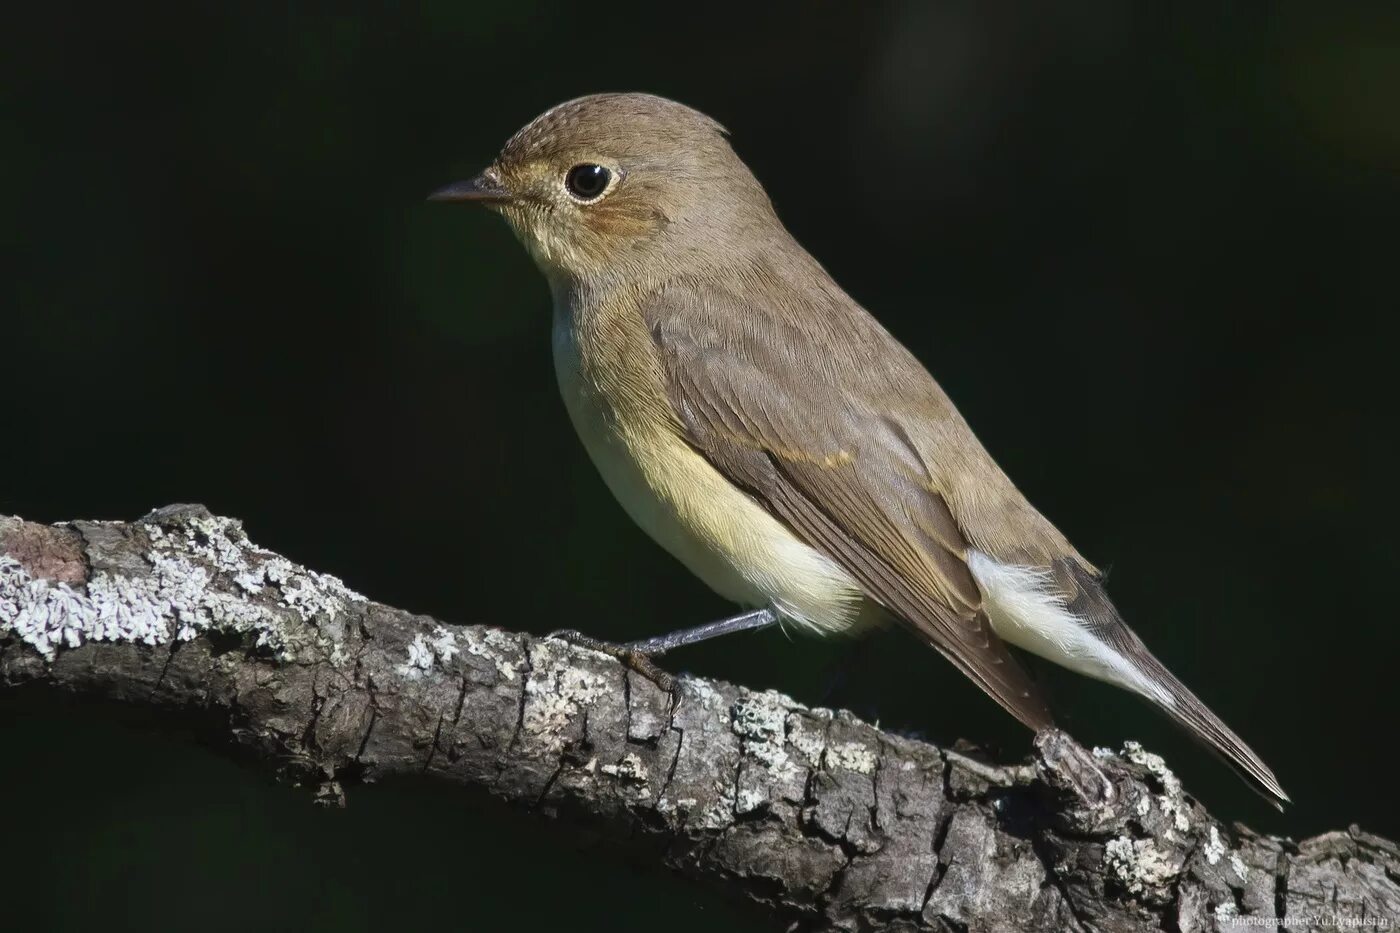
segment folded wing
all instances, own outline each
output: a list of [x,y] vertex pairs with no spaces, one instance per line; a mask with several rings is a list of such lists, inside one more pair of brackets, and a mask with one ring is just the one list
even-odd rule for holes
[[[882,417],[861,386],[842,385],[837,373],[850,373],[862,351],[858,340],[842,342],[840,333],[816,334],[779,314],[766,317],[763,328],[743,326],[744,318],[756,312],[735,296],[713,288],[674,286],[651,297],[643,310],[658,350],[668,392],[686,440],[733,483],[743,489],[807,543],[837,562],[860,583],[866,594],[936,648],[1026,726],[1036,730],[1052,725],[1051,715],[1030,678],[992,629],[982,606],[982,596],[966,564],[967,545],[943,498],[921,481],[917,456],[896,424]],[[826,353],[846,353],[842,366],[828,370],[820,362]],[[705,316],[731,315],[730,326],[706,325]]]

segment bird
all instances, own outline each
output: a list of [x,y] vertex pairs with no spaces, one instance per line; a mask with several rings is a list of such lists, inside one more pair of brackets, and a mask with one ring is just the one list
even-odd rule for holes
[[819,635],[855,634],[890,618],[937,651],[1024,725],[1038,733],[1055,725],[1043,696],[1009,646],[1140,695],[1213,750],[1279,810],[1289,799],[1264,761],[1157,659],[1124,621],[1105,591],[1103,575],[1032,505],[989,454],[944,391],[915,356],[843,290],[782,224],[763,186],[734,150],[721,123],[681,103],[645,93],[604,93],[555,105],[515,133],[481,174],[437,190],[429,200],[480,204],[501,214],[548,281],[553,303],[552,343],[556,375],[571,421],[604,481],[633,521],[712,589],[748,610],[736,616],[621,646],[569,632],[570,636],[645,664],[666,650],[721,635],[780,624]]

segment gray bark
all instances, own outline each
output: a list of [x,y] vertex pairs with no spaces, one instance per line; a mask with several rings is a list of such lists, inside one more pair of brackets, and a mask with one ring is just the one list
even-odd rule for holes
[[882,732],[847,713],[807,708],[780,694],[691,678],[679,681],[679,702],[606,656],[558,642],[481,626],[456,627],[366,600],[340,583],[250,544],[239,523],[194,506],[174,506],[131,523],[77,522],[48,526],[0,517],[0,685],[39,684],[136,703],[220,710],[235,741],[326,802],[343,802],[342,784],[410,774],[476,786],[549,815],[580,822],[652,851],[671,869],[729,887],[772,907],[778,928],[858,930],[1106,930],[1331,929],[1364,921],[1383,929],[1400,917],[1400,848],[1354,827],[1297,843],[1221,825],[1188,796],[1160,758],[1130,744],[1120,753],[1084,750],[1061,732],[1040,735],[1029,765],[997,769],[927,744]]

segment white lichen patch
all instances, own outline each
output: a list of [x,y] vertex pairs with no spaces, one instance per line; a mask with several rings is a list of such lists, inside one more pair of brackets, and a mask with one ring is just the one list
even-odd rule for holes
[[620,690],[619,686],[604,676],[571,664],[568,651],[562,651],[549,641],[537,641],[530,646],[532,670],[524,685],[525,699],[522,721],[523,730],[543,743],[546,750],[552,753],[563,747],[565,730],[584,707],[590,706],[612,690]]
[[[1124,742],[1122,753],[1124,758],[1142,767],[1155,776],[1163,788],[1164,793],[1157,796],[1157,800],[1163,811],[1171,820],[1175,831],[1184,834],[1190,830],[1189,809],[1185,801],[1183,789],[1180,781],[1168,767],[1161,756],[1147,751],[1138,743],[1133,741]],[[1174,838],[1169,831],[1168,838]]]
[[1180,863],[1169,853],[1165,852],[1151,839],[1134,840],[1124,835],[1107,842],[1104,851],[1105,867],[1124,887],[1129,893],[1159,895],[1168,888],[1180,872]]
[[599,770],[604,774],[620,780],[637,784],[645,785],[649,779],[649,773],[645,764],[636,753],[629,752],[615,764],[601,766]]
[[[83,642],[84,621],[94,613],[84,595],[75,591],[66,584],[32,579],[19,563],[6,555],[0,555],[0,631],[12,632],[49,660],[53,660],[59,646],[75,647]],[[146,621],[142,618],[132,620],[132,636],[153,644],[159,633],[149,630],[137,631],[135,627]]]
[[1209,865],[1217,865],[1223,858],[1227,858],[1229,865],[1241,882],[1247,881],[1249,869],[1237,852],[1230,851],[1220,834],[1217,827],[1212,825],[1209,830],[1208,838],[1202,850]]
[[655,809],[662,814],[676,812],[684,814],[690,812],[698,802],[695,798],[686,797],[673,799],[663,796],[656,801]]
[[[336,620],[348,603],[365,600],[334,577],[309,571],[249,542],[237,521],[203,514],[185,514],[170,529],[152,521],[142,526],[152,544],[144,556],[150,572],[131,575],[98,570],[83,589],[30,576],[16,560],[0,555],[0,631],[12,632],[50,662],[62,648],[75,648],[89,641],[121,642],[157,646],[191,639],[208,630],[255,636],[255,643],[285,659],[294,654],[288,623]],[[247,594],[260,596],[269,585],[278,588],[277,604],[243,597],[211,585],[216,575],[226,574]]]
[[512,636],[499,629],[488,628],[468,637],[466,650],[471,655],[480,657],[493,664],[502,679],[509,682],[514,681],[518,673],[517,667],[518,662],[513,659],[519,654],[520,642],[518,636]]
[[449,662],[461,650],[457,647],[455,633],[441,626],[435,626],[433,639],[430,644],[436,658],[445,664]]
[[731,826],[735,812],[750,812],[748,811],[736,811],[737,803],[732,786],[717,784],[715,785],[716,795],[710,804],[703,810],[690,818],[687,824],[701,830],[717,830]]
[[425,636],[422,632],[416,634],[408,647],[408,657],[406,662],[397,668],[400,674],[411,679],[417,679],[433,669],[436,663],[447,664],[460,650],[457,645],[455,633],[440,625],[435,627],[430,636]]
[[1215,865],[1225,856],[1227,849],[1216,827],[1212,825],[1209,830],[1208,838],[1203,848],[1203,852],[1209,865]]
[[855,742],[834,744],[828,748],[826,759],[828,766],[867,775],[873,774],[876,768],[877,756],[869,747]]
[[1218,905],[1214,908],[1213,912],[1218,921],[1229,921],[1233,920],[1239,916],[1239,910],[1236,904],[1229,902],[1225,902]]
[[747,787],[739,790],[735,796],[735,814],[741,816],[752,812],[763,806],[768,801],[768,795],[756,787]]
[[[819,764],[826,747],[826,726],[823,722],[819,728],[805,716],[794,713],[787,716],[786,727],[787,743],[805,758],[806,764],[811,768]],[[818,711],[814,711],[818,715],[822,714]]]
[[694,704],[705,710],[716,710],[722,701],[722,695],[708,683],[702,680],[685,679],[681,681],[687,704]]
[[366,602],[365,597],[349,588],[338,577],[309,570],[251,542],[237,520],[204,514],[188,514],[170,529],[153,522],[142,525],[157,551],[176,552],[192,556],[231,576],[238,585],[250,594],[260,593],[269,586],[278,589],[281,604],[297,610],[304,620],[320,614],[332,619],[342,613],[347,602]]
[[408,647],[408,659],[406,663],[398,667],[399,674],[407,675],[424,672],[430,670],[433,664],[433,654],[423,635],[419,633],[414,636]]
[[731,709],[731,728],[737,735],[750,740],[764,742],[776,742],[781,740],[784,734],[786,717],[792,701],[775,691],[758,692],[744,690]]
[[788,753],[785,735],[791,708],[796,705],[792,699],[773,691],[756,692],[744,690],[730,709],[730,728],[739,738],[744,759],[737,784],[730,793],[735,814],[742,815],[764,806],[771,800],[799,793],[806,767],[800,764]]
[[785,726],[789,711],[796,703],[791,699],[774,691],[753,692],[745,690],[730,709],[730,729],[740,737],[745,752],[781,777],[788,777],[799,770],[791,760],[785,748]]

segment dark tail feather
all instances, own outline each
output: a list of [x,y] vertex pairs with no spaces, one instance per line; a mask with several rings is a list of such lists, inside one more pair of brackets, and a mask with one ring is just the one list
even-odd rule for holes
[[1060,591],[1067,595],[1067,608],[1087,624],[1097,637],[1137,670],[1148,682],[1160,689],[1167,699],[1136,687],[1131,688],[1163,710],[1178,724],[1216,753],[1268,802],[1281,811],[1284,803],[1291,803],[1274,774],[1256,753],[1152,655],[1137,635],[1123,622],[1097,579],[1086,568],[1074,561],[1059,561],[1051,568]]
[[1282,813],[1284,803],[1292,803],[1272,771],[1252,749],[1138,642],[1138,652],[1128,655],[1145,677],[1169,695],[1170,702],[1165,703],[1153,696],[1146,696],[1177,723],[1215,752],[1269,803]]

